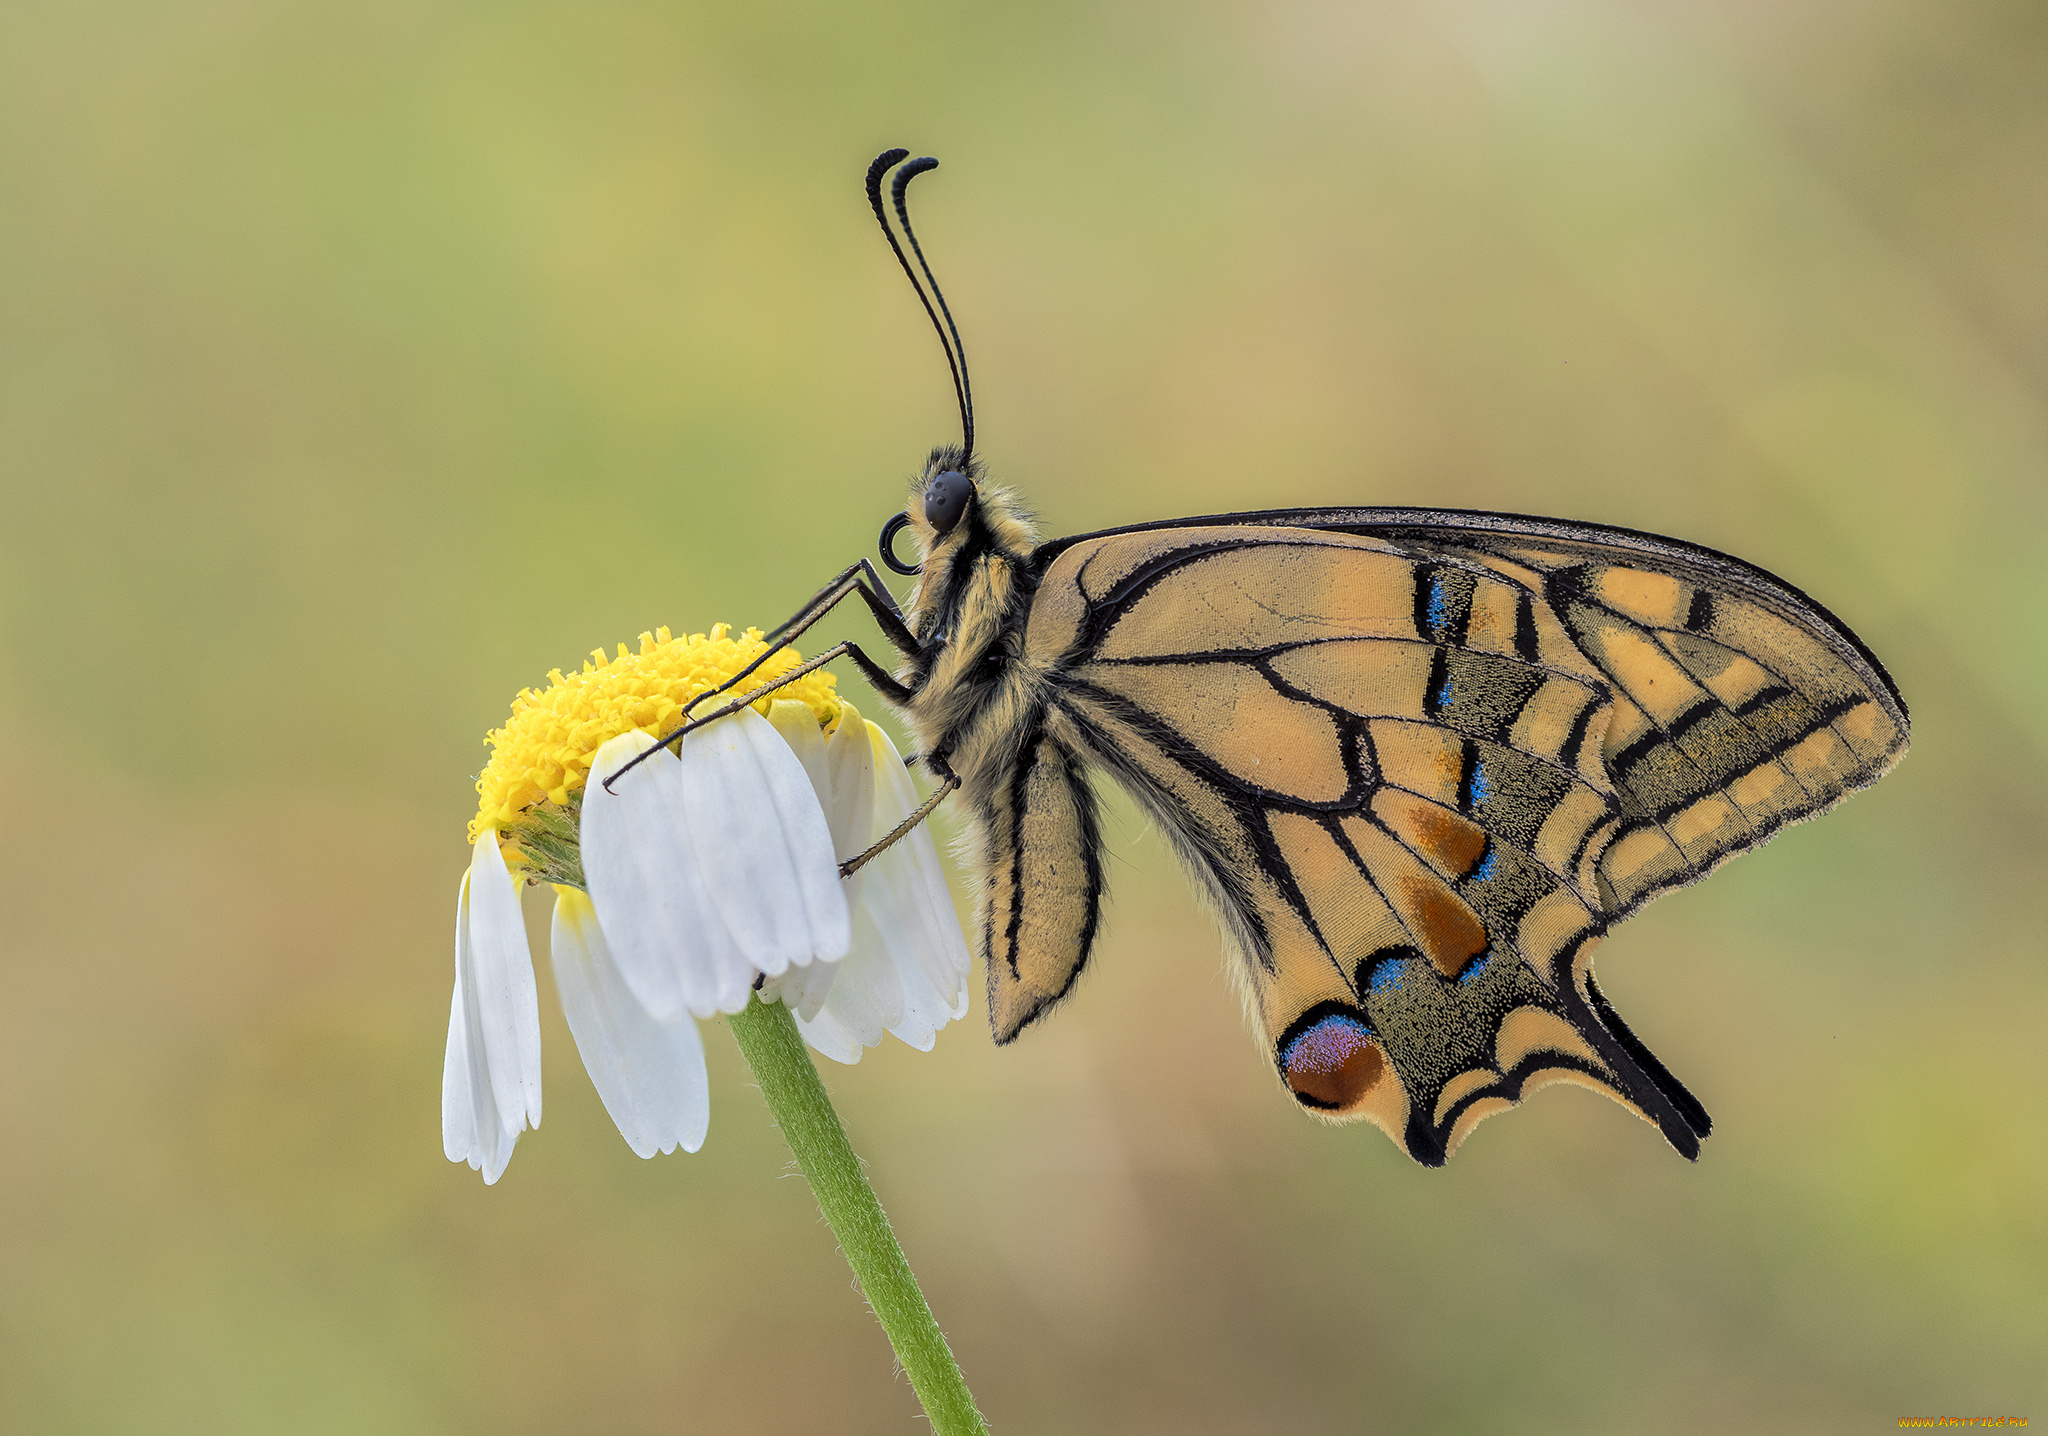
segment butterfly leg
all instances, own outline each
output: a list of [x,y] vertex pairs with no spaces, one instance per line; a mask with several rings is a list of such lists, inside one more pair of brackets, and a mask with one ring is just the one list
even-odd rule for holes
[[[870,562],[864,558],[848,567],[789,618],[764,635],[767,646],[762,654],[724,682],[692,699],[684,708],[686,718],[698,705],[727,692],[741,683],[785,645],[802,634],[852,593],[859,593],[892,645],[907,656],[919,652],[919,644],[906,626],[896,602]],[[864,674],[892,702],[908,692],[849,643],[834,651],[834,657],[849,653],[862,668]],[[785,676],[783,682],[818,665],[817,660],[797,673]],[[736,708],[721,708],[719,716]]]
[[[908,703],[913,693],[850,641],[843,642],[702,718],[690,720],[689,715],[698,705],[731,691],[789,642],[812,626],[852,593],[859,592],[893,646],[907,655],[919,652],[919,645],[902,618],[899,607],[871,563],[865,557],[852,564],[794,614],[764,636],[767,645],[762,654],[724,682],[692,699],[683,709],[686,721],[656,747],[669,747],[705,723],[730,714],[839,657],[851,657],[867,680],[885,700],[899,707]],[[606,789],[655,751],[651,748],[612,774],[605,782]]]
[[746,707],[774,691],[790,684],[842,656],[852,658],[866,680],[889,702],[900,706],[912,699],[912,691],[900,683],[871,659],[850,639],[819,653],[795,667],[739,697],[731,700],[713,712],[688,722],[662,740],[665,745],[710,722]]
[[941,755],[933,754],[927,758],[927,766],[942,778],[941,786],[916,810],[881,840],[855,857],[840,864],[841,878],[850,877],[871,860],[903,838],[930,815],[947,795],[961,784]]
[[827,585],[794,615],[766,636],[771,645],[785,642],[795,636],[852,592],[858,591],[886,635],[901,652],[914,653],[918,646],[906,625],[895,599],[869,560],[862,557]]
[[[842,656],[851,657],[867,679],[885,699],[900,706],[910,701],[911,692],[875,663],[851,640],[833,646],[769,681],[726,703],[709,714],[689,720],[663,738],[660,743],[640,754],[612,774],[603,784],[608,792],[615,791],[611,785],[657,751],[678,744],[682,738],[711,722],[736,712]],[[728,690],[732,685],[729,681],[714,693]],[[739,676],[759,665],[758,660]]]

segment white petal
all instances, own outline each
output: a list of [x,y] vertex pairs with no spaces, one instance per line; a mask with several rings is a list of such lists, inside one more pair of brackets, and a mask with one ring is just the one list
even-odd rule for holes
[[[826,811],[837,851],[842,862],[865,850],[873,840],[873,822],[876,797],[876,759],[866,724],[852,704],[848,703],[826,746],[831,782],[831,798]],[[856,887],[848,886],[848,903],[856,901]],[[850,883],[857,884],[861,874],[856,873]]]
[[541,1119],[541,1057],[536,984],[519,898],[494,833],[486,833],[474,846],[470,873],[469,926],[474,984],[468,1036],[480,1039],[493,1095],[507,1130],[515,1135],[525,1127],[539,1127]]
[[[771,704],[770,721],[803,764],[827,820],[835,855],[843,862],[866,850],[872,817],[875,785],[874,760],[863,719],[851,703],[842,703],[842,713],[829,739],[820,734],[815,716],[806,705],[794,702],[778,702]],[[862,871],[842,880],[841,891],[850,910],[857,905]],[[813,985],[814,994],[821,999],[825,988]]]
[[612,957],[590,899],[572,888],[558,888],[549,951],[564,1012],[586,1067],[606,1107],[631,1149],[644,1158],[680,1147],[692,1153],[700,1148],[709,1125],[708,1081],[703,1048],[695,1021],[684,1014],[665,1024],[652,1017],[631,991]]
[[816,961],[806,966],[789,968],[778,977],[764,978],[758,991],[762,1001],[783,1003],[791,1008],[801,1022],[814,1018],[827,998],[844,960],[837,962]]
[[866,1046],[874,1044],[862,1042],[860,1033],[842,1021],[831,1010],[822,1010],[812,1018],[797,1017],[797,1023],[800,1033],[807,1045],[820,1054],[845,1065],[858,1063]]
[[[933,989],[944,995],[951,1018],[965,1015],[971,959],[927,820],[869,865],[889,875],[898,907],[892,922],[876,911],[877,927],[891,943],[900,967],[908,958],[924,973]],[[912,812],[921,801],[891,740],[881,728],[869,722],[868,729],[875,756],[877,791],[872,841],[877,841]]]
[[[754,968],[770,977],[816,959],[837,960],[850,944],[850,921],[826,820],[801,762],[774,728],[748,708],[684,738],[680,766],[687,806],[684,830],[708,891],[734,941]],[[737,1011],[749,995],[742,990],[735,1005],[720,1010]]]
[[789,700],[772,700],[768,720],[802,764],[821,808],[829,812],[831,797],[830,775],[826,757],[826,742],[813,712],[805,703]]
[[888,1028],[893,1035],[919,1051],[930,1051],[934,1045],[936,1033],[950,1022],[964,1015],[967,1005],[967,984],[965,978],[956,978],[951,986],[943,989],[934,985],[923,965],[899,958],[897,969],[904,988],[903,1016]]
[[656,1020],[671,1021],[686,1010],[699,1018],[740,1007],[751,988],[755,968],[734,943],[703,882],[687,832],[686,794],[679,761],[665,750],[647,760],[607,791],[603,780],[655,745],[650,737],[634,730],[611,739],[595,753],[582,807],[579,846],[589,892],[615,960],[629,988]]
[[812,1013],[798,1012],[799,1030],[814,1049],[838,1062],[857,1063],[863,1049],[879,1042],[884,1032],[902,1020],[906,1009],[903,983],[886,944],[875,929],[875,920],[864,905],[856,914],[854,944],[823,1001]]
[[[922,825],[876,858],[863,871],[867,879],[854,914],[854,945],[815,1019],[799,1013],[799,1025],[807,1041],[822,1054],[851,1064],[887,1030],[919,1050],[930,1050],[937,1030],[966,1011],[966,949],[928,830]],[[872,724],[863,724],[872,754],[876,791],[867,845],[880,840],[917,807],[918,796],[888,736]]]
[[459,890],[456,934],[455,979],[443,1081],[444,1152],[450,1161],[463,1161],[482,1172],[488,1185],[501,1177],[516,1141],[517,1131],[508,1131],[495,1100],[481,1045],[470,1040],[470,1033],[477,1030],[469,873],[465,873]]
[[445,1156],[451,1161],[469,1161],[476,1146],[476,1117],[469,1079],[469,1056],[464,1019],[463,969],[467,966],[469,877],[466,870],[459,886],[456,937],[456,971],[443,1073],[442,1112]]
[[[833,775],[827,740],[819,728],[815,715],[807,705],[794,701],[777,700],[771,702],[768,720],[803,765],[818,804],[825,815],[835,854],[842,859],[848,855],[848,844],[860,835],[841,830],[848,826],[835,816]],[[859,877],[857,873],[852,879],[842,880],[842,896],[851,907]]]

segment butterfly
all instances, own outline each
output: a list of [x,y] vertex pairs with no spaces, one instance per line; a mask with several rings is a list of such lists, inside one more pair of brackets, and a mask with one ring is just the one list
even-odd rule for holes
[[[1011,492],[991,485],[977,456],[964,347],[909,221],[906,186],[938,162],[892,148],[869,167],[868,201],[948,351],[964,442],[935,448],[880,542],[884,563],[918,582],[902,606],[863,558],[769,637],[792,639],[843,599],[859,594],[901,656],[893,673],[848,641],[823,651],[793,674],[846,655],[910,726],[938,789],[899,834],[957,788],[967,810],[991,1027],[1002,1045],[1071,995],[1096,946],[1106,888],[1096,773],[1118,783],[1166,834],[1216,918],[1245,1002],[1284,1090],[1316,1117],[1374,1122],[1417,1162],[1439,1166],[1480,1120],[1559,1080],[1602,1091],[1651,1122],[1689,1159],[1711,1128],[1706,1111],[1617,1015],[1593,976],[1593,953],[1615,922],[1884,775],[1907,749],[1908,711],[1883,666],[1844,624],[1792,586],[1741,560],[1674,539],[1595,524],[1463,510],[1354,507],[1212,514],[1040,542]],[[897,166],[891,197],[915,270],[883,208],[882,181]],[[921,561],[903,563],[893,543],[908,528]]]

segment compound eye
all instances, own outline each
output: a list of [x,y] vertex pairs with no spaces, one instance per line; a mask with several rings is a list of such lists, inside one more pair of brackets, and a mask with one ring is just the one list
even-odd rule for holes
[[940,473],[932,479],[926,491],[924,503],[925,518],[937,535],[946,535],[958,524],[973,493],[973,482],[959,471],[948,470]]

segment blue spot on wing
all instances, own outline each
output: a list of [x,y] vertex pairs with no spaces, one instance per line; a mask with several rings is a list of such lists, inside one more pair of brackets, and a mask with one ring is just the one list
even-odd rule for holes
[[1386,961],[1378,964],[1372,973],[1370,990],[1373,995],[1380,995],[1389,992],[1401,991],[1402,985],[1402,962]]
[[1444,575],[1440,573],[1432,573],[1430,581],[1430,591],[1428,601],[1428,618],[1433,633],[1440,635],[1448,624],[1450,605],[1450,599]]
[[1460,985],[1466,985],[1471,983],[1487,969],[1490,959],[1487,955],[1482,954],[1471,962],[1459,975],[1457,980]]
[[1493,843],[1489,841],[1484,855],[1481,861],[1468,875],[1468,881],[1484,881],[1494,874],[1498,866],[1496,851]]
[[1481,761],[1474,764],[1470,780],[1470,792],[1472,805],[1476,807],[1490,801],[1495,794],[1495,789],[1488,775],[1485,763]]

